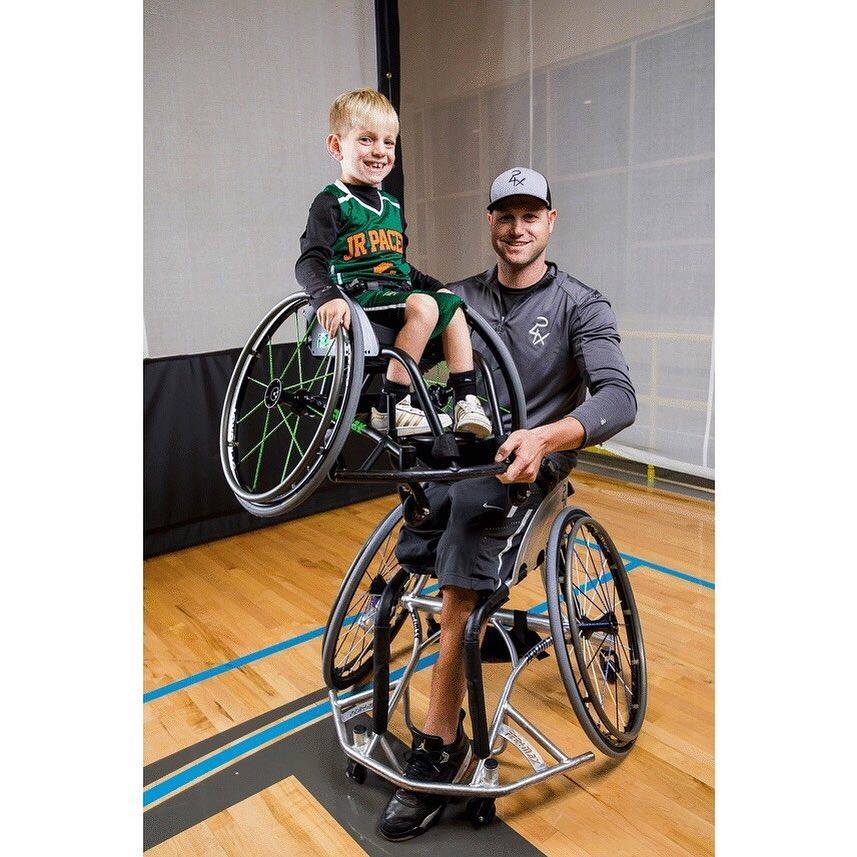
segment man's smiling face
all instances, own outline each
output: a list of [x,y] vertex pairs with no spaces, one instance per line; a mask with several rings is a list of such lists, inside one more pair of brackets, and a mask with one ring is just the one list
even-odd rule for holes
[[532,197],[524,196],[515,196],[504,200],[492,211],[488,213],[492,245],[497,255],[513,268],[524,268],[545,253],[549,237],[553,229],[556,214],[555,210],[548,210],[544,203]]

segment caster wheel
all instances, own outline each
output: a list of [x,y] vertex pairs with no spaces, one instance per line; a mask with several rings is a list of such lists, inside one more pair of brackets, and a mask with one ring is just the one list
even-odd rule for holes
[[471,822],[477,827],[482,827],[487,825],[495,818],[496,814],[495,800],[488,798],[471,798],[467,803],[467,815]]
[[350,760],[346,770],[346,776],[350,779],[361,785],[365,782],[367,774],[367,768],[360,763]]

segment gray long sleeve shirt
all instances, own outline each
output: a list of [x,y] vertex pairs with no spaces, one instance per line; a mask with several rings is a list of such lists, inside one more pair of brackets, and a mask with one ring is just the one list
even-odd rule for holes
[[[507,304],[502,298],[496,267],[479,275],[449,285],[449,289],[460,296],[492,325],[510,351],[521,379],[527,405],[529,429],[548,424],[570,415],[581,423],[586,433],[585,446],[601,443],[633,423],[636,415],[637,403],[627,364],[621,351],[615,316],[608,301],[598,292],[548,263],[548,274],[523,296]],[[502,406],[508,398],[502,382],[497,387]],[[572,466],[577,455],[566,452],[566,459]],[[592,396],[586,398],[587,388]]]

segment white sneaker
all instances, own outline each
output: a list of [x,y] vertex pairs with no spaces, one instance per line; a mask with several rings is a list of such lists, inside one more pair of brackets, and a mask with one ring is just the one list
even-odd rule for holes
[[[399,436],[405,436],[430,433],[431,429],[423,411],[410,405],[411,398],[409,394],[396,405],[396,431]],[[389,428],[388,414],[379,412],[375,407],[371,407],[371,428],[381,432],[387,432]],[[438,415],[444,432],[452,426],[452,419],[446,414],[440,412]]]
[[455,404],[455,432],[470,432],[478,438],[484,438],[490,436],[492,432],[491,422],[485,413],[480,402],[475,395],[470,394]]

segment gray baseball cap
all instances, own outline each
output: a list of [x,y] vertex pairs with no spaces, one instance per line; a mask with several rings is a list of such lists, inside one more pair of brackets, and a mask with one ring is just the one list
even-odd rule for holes
[[538,172],[525,167],[515,167],[505,171],[495,178],[490,189],[488,211],[492,211],[502,200],[509,197],[522,195],[531,196],[543,202],[548,209],[552,209],[550,189],[546,178]]

